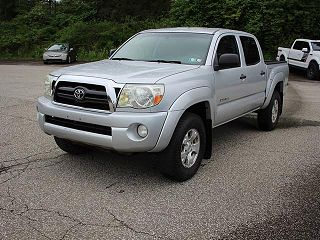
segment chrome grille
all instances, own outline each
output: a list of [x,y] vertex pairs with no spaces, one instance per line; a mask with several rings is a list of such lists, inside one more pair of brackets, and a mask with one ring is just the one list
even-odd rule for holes
[[[70,82],[63,81],[59,81],[55,87],[54,92],[54,102],[70,105],[86,108],[92,109],[96,109],[109,111],[110,110],[108,97],[105,86],[84,83]],[[83,99],[80,100],[76,98],[74,93],[76,89],[83,89],[85,93]]]

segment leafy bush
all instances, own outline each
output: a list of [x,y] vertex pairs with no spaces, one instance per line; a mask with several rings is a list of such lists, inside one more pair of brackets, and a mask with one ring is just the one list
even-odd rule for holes
[[[33,5],[27,5],[21,10],[12,11],[20,14],[9,20],[0,21],[0,58],[33,59],[41,59],[42,51],[51,44],[58,42],[69,42],[75,45],[79,53],[79,60],[94,60],[106,58],[110,49],[117,47],[129,37],[139,31],[151,28],[186,26],[213,27],[220,27],[241,30],[253,33],[258,37],[267,58],[274,58],[278,46],[289,46],[295,38],[320,38],[320,16],[318,0],[302,1],[298,0],[176,0],[171,2],[170,12],[162,17],[150,17],[152,12],[158,16],[163,12],[159,7],[160,0],[150,3],[144,11],[140,11],[142,4],[137,0],[136,14],[129,13],[130,9],[125,6],[126,0],[113,0],[107,3],[99,0],[64,0],[52,7],[48,7],[48,1],[43,0],[31,1],[21,0],[18,2],[33,2]],[[119,1],[123,4],[112,10],[107,8],[114,5]],[[117,11],[123,11],[128,14],[117,18]],[[148,12],[144,12],[150,8],[158,8]],[[12,9],[11,1],[6,0]],[[143,16],[150,16],[143,20]],[[8,19],[7,15],[2,19]],[[164,5],[163,9],[168,8]]]

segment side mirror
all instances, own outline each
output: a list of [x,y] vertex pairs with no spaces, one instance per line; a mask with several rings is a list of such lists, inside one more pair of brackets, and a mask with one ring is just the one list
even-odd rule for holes
[[109,58],[114,54],[117,49],[111,49],[109,52]]
[[240,60],[239,55],[235,54],[222,54],[219,59],[219,64],[214,66],[214,70],[219,71],[217,70],[232,68],[241,66],[240,65]]
[[302,52],[306,53],[310,53],[309,52],[308,48],[304,48],[303,47]]

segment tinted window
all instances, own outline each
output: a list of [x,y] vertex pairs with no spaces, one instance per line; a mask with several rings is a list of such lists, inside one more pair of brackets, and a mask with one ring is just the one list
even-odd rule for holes
[[210,45],[212,40],[212,35],[207,34],[185,33],[142,33],[134,37],[123,46],[112,58],[127,58],[139,61],[155,61],[159,60],[172,61],[178,61],[183,64],[200,65],[205,63]]
[[293,47],[293,49],[298,50],[302,50],[303,46],[302,48],[303,42],[299,41],[296,41]]
[[308,50],[309,52],[310,50],[310,46],[308,42],[302,42],[302,48],[307,48]]
[[241,36],[240,38],[244,53],[246,64],[247,65],[254,65],[260,62],[260,57],[258,48],[256,44],[256,42],[253,38],[244,36]]
[[[219,60],[222,54],[237,54],[240,60],[239,50],[235,36],[229,35],[231,36],[226,36],[222,37],[220,41],[218,46],[217,51],[215,62],[217,62],[214,64],[218,65]],[[240,62],[239,65],[232,67],[240,67]]]
[[320,51],[320,42],[312,42],[311,44],[314,51]]

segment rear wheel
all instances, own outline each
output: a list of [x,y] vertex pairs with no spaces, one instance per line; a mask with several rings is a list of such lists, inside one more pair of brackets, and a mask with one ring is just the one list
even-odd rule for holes
[[90,151],[90,150],[87,146],[81,145],[69,140],[56,137],[54,137],[55,141],[59,148],[68,153],[76,155],[86,153]]
[[285,61],[285,58],[282,54],[280,57],[280,61]]
[[206,142],[205,127],[203,122],[201,118],[197,115],[190,113],[185,113],[179,122],[177,126],[170,142],[167,148],[161,153],[160,166],[160,171],[167,177],[179,181],[184,181],[189,179],[193,177],[197,171],[200,165],[204,155],[205,148]]
[[311,62],[308,67],[307,72],[307,78],[311,80],[317,80],[319,77],[320,73],[319,69],[319,65],[317,63],[313,62]]
[[282,105],[281,97],[280,96],[279,92],[275,90],[268,106],[264,109],[262,109],[258,111],[258,125],[260,129],[266,131],[270,131],[274,129],[278,123],[281,111]]

